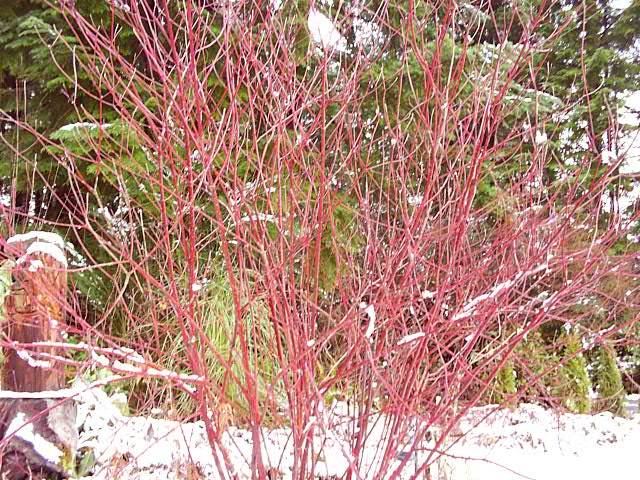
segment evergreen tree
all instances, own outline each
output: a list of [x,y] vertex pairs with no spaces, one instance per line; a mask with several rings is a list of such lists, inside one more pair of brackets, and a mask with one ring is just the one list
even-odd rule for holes
[[620,371],[617,364],[615,352],[608,346],[605,345],[598,348],[595,361],[594,382],[598,396],[598,410],[606,410],[618,415],[624,415],[625,411],[624,405],[625,399],[625,392]]

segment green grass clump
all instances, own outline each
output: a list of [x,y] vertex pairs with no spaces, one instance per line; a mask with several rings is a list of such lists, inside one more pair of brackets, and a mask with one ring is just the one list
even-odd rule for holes
[[[284,398],[282,382],[277,380],[276,376],[281,369],[276,352],[276,340],[268,309],[264,301],[259,299],[242,299],[242,313],[241,324],[237,325],[236,314],[232,292],[226,272],[221,268],[213,270],[204,289],[200,292],[199,305],[196,322],[201,325],[206,340],[197,337],[198,352],[206,365],[208,379],[219,391],[213,408],[224,404],[233,411],[234,421],[241,423],[249,409],[248,399],[246,395],[246,378],[240,339],[240,330],[244,330],[244,338],[247,346],[249,367],[255,383],[259,403],[264,406],[262,410],[267,421],[271,415],[274,398]],[[172,400],[179,417],[193,412],[194,405],[190,396],[182,393],[176,393]],[[177,334],[166,346],[171,358],[182,359],[187,358],[186,347],[181,335]],[[222,359],[230,366],[228,370],[220,360]]]

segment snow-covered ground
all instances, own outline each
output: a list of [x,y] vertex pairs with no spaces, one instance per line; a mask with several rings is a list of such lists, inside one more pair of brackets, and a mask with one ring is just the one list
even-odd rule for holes
[[[640,442],[640,415],[635,415],[629,419],[619,418],[607,413],[596,415],[557,414],[536,405],[524,404],[514,411],[502,410],[491,416],[463,437],[460,443],[449,449],[450,455],[475,458],[474,460],[444,459],[447,478],[454,480],[507,479],[530,478],[548,480],[626,478],[637,473],[637,460],[635,456]],[[483,407],[472,410],[470,418],[482,418],[484,410],[492,407]],[[469,428],[470,420],[464,419],[462,429]]]
[[[545,480],[624,478],[637,474],[637,451],[640,444],[640,414],[628,419],[618,418],[606,413],[593,416],[587,415],[557,414],[536,405],[524,404],[514,410],[496,410],[495,406],[479,407],[471,410],[463,419],[455,437],[450,438],[448,451],[431,469],[431,478],[435,480],[498,480],[531,478]],[[136,479],[220,478],[202,422],[182,423],[156,418],[123,416],[110,397],[95,388],[81,396],[78,408],[78,424],[81,430],[79,447],[93,450],[96,462],[92,479]],[[331,430],[315,429],[316,451],[321,451],[315,473],[317,478],[341,478],[349,466],[347,443],[350,418],[344,403],[326,411],[325,425],[332,425]],[[274,478],[290,478],[294,455],[289,431],[285,428],[262,431],[262,448],[264,457],[277,474]],[[221,437],[234,472],[240,479],[251,478],[252,439],[249,431],[231,427]],[[378,457],[382,426],[379,421],[372,429],[368,442],[369,447],[358,464],[361,479],[371,478]],[[401,478],[411,478],[424,453],[414,455],[403,470]],[[399,465],[399,459],[392,467]]]

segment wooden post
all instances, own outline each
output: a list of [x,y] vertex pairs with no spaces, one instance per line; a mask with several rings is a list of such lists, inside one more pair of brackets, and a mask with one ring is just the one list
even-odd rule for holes
[[77,441],[75,426],[75,404],[71,401],[61,402],[48,397],[47,392],[65,388],[64,366],[56,364],[55,360],[39,357],[37,351],[61,356],[63,351],[59,348],[28,345],[40,342],[59,342],[64,324],[64,308],[67,290],[67,264],[64,252],[64,241],[57,235],[45,232],[32,232],[10,238],[5,248],[12,263],[12,287],[4,302],[5,319],[2,328],[5,345],[2,369],[2,390],[16,392],[44,392],[40,399],[19,398],[0,400],[0,456],[0,477],[9,479],[67,477],[71,470]]
[[[8,319],[5,328],[8,340],[19,343],[30,343],[48,341],[61,341],[60,330],[64,323],[64,312],[62,306],[65,301],[67,286],[67,263],[64,253],[64,245],[60,237],[42,232],[33,232],[30,234],[18,235],[9,239],[8,246],[9,253],[17,260],[13,272],[14,282],[11,293],[5,300],[5,311]],[[26,349],[17,349],[9,348],[6,352],[2,375],[2,389],[20,392],[37,392],[64,388],[64,372],[61,367],[56,369],[55,362],[37,359]],[[56,355],[56,349],[48,348],[43,350]]]

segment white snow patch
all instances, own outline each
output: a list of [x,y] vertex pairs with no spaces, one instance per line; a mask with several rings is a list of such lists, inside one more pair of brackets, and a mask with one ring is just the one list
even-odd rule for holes
[[397,342],[398,346],[410,343],[423,337],[426,335],[424,332],[416,332],[418,333],[410,334],[405,336]]
[[51,368],[52,366],[51,362],[44,360],[39,360],[32,357],[31,353],[25,350],[16,350],[18,357],[22,360],[28,363],[29,366],[37,368]]
[[261,221],[276,223],[276,216],[272,214],[258,213],[257,214],[247,215],[242,217],[241,220],[242,222]]
[[14,435],[32,445],[36,453],[49,462],[53,464],[58,464],[64,453],[58,447],[35,432],[32,421],[27,421],[25,413],[19,412],[10,423],[5,434],[4,438]]
[[30,272],[35,272],[39,269],[44,267],[43,261],[36,259],[31,261],[28,268],[29,273]]
[[81,129],[85,129],[94,130],[100,128],[104,130],[111,127],[111,124],[107,123],[105,124],[101,124],[89,122],[76,122],[78,123],[68,124],[63,126],[58,129],[58,131],[71,131]]
[[334,49],[339,52],[347,52],[347,42],[329,18],[317,10],[313,8],[309,10],[308,21],[308,28],[313,42],[320,45],[323,49],[328,50]]
[[423,195],[413,195],[406,198],[409,205],[413,206],[417,206],[421,205],[422,202],[424,197]]
[[[608,470],[614,473],[634,471],[637,446],[640,435],[640,415],[630,419],[615,418],[611,414],[589,415],[558,414],[536,405],[524,404],[514,410],[502,409],[495,405],[471,408],[437,450],[446,451],[431,468],[431,478],[448,478],[452,480],[512,480],[522,475],[548,480],[575,478],[590,480],[621,477],[603,475]],[[184,423],[144,417],[125,417],[114,406],[114,399],[96,388],[80,400],[78,408],[81,447],[92,448],[97,461],[93,480],[116,478],[134,480],[165,478],[172,480],[185,477],[181,471],[190,465],[196,466],[203,478],[252,478],[251,462],[254,452],[251,431],[231,426],[220,435],[220,445],[211,448],[203,421]],[[344,477],[352,464],[361,478],[371,478],[381,466],[380,451],[384,450],[389,432],[385,427],[389,417],[379,413],[371,413],[363,444],[357,455],[353,454],[353,434],[360,428],[358,407],[354,402],[334,401],[328,409],[318,407],[319,415],[310,417],[304,428],[317,455],[316,478]],[[290,428],[260,429],[261,453],[266,469],[274,469],[274,475],[289,479],[296,457]],[[398,480],[415,479],[415,467],[424,463],[441,435],[439,427],[429,427],[435,439],[423,442],[397,473]],[[220,454],[220,448],[225,448],[231,468],[218,473],[213,456]],[[128,463],[118,462],[116,473],[112,468],[114,459],[130,458]],[[401,463],[393,459],[386,471],[393,472]],[[401,443],[411,445],[413,431]],[[423,421],[416,418],[416,428]]]
[[363,309],[369,320],[365,335],[366,338],[370,338],[372,334],[373,334],[375,330],[376,318],[376,313],[375,308],[372,303],[368,305],[364,302],[360,303],[360,308]]
[[628,478],[630,472],[635,471],[636,446],[640,440],[640,416],[628,420],[605,413],[593,415],[559,414],[537,405],[523,404],[514,411],[497,409],[496,405],[474,408],[461,420],[460,431],[465,435],[447,451],[452,457],[440,459],[439,466],[451,480],[482,480],[511,480],[517,478],[530,478],[550,480],[561,480],[571,478],[590,480],[606,478]]
[[539,145],[543,144],[547,142],[548,138],[547,134],[545,132],[537,131],[536,130],[535,139],[535,143]]
[[53,244],[64,250],[65,246],[65,243],[61,236],[56,233],[51,232],[37,231],[32,231],[27,233],[21,234],[17,234],[7,239],[6,243],[9,244],[23,242],[27,242],[31,240],[35,240]]
[[619,10],[624,10],[630,6],[631,6],[632,2],[632,0],[609,0],[608,4],[611,8]]
[[30,255],[39,254],[45,254],[50,256],[65,268],[68,266],[64,250],[55,244],[41,241],[37,241],[29,245],[24,255],[18,259],[16,263],[19,264],[24,263]]

